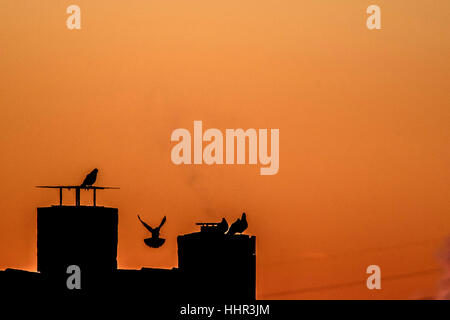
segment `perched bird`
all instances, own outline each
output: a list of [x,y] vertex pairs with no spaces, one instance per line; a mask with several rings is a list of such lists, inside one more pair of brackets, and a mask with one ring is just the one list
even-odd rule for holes
[[227,231],[229,226],[228,223],[224,217],[221,222],[218,224],[217,225],[216,230],[218,233],[225,234]]
[[81,187],[85,187],[92,186],[95,182],[97,177],[98,169],[96,168],[90,172],[85,178],[82,184],[81,183]]
[[149,238],[144,239],[145,244],[150,247],[154,248],[158,248],[160,247],[164,244],[165,240],[165,239],[159,237],[160,232],[160,228],[163,226],[166,221],[166,216],[163,218],[159,226],[155,228],[150,227],[150,226],[143,221],[142,220],[138,214],[138,218],[143,225],[147,228],[147,230],[151,232],[152,236]]
[[239,217],[230,227],[227,233],[227,234],[232,235],[233,235],[237,233],[242,233],[247,229],[248,225],[245,212],[241,215],[243,216],[239,219]]

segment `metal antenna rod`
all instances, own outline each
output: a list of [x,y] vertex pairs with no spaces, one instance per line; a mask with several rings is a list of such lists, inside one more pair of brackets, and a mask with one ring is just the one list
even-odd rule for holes
[[81,205],[80,196],[80,190],[82,189],[89,190],[93,190],[93,206],[97,206],[96,201],[97,200],[96,195],[96,191],[99,189],[103,190],[106,189],[120,189],[117,187],[107,187],[87,186],[85,187],[69,185],[64,186],[60,185],[62,186],[35,186],[38,188],[42,188],[59,189],[59,206],[63,206],[63,189],[69,189],[67,190],[75,189],[75,203],[76,207]]

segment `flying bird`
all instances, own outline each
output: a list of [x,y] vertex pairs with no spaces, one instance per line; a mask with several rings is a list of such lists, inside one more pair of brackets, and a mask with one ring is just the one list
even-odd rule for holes
[[233,235],[237,233],[242,233],[247,229],[248,225],[245,212],[241,215],[243,216],[239,219],[239,217],[230,227],[227,233],[227,234],[232,235]]
[[159,226],[155,228],[151,227],[142,220],[138,214],[138,218],[147,230],[151,232],[152,236],[149,238],[144,239],[145,244],[150,247],[154,248],[158,248],[162,246],[164,244],[165,240],[165,239],[159,237],[160,232],[160,228],[163,226],[166,221],[166,216],[163,218]]
[[227,231],[229,226],[228,223],[224,217],[221,222],[218,224],[217,225],[216,230],[218,233],[225,234]]
[[97,177],[98,169],[96,168],[90,172],[85,178],[82,184],[81,183],[81,187],[85,187],[92,186],[95,182]]

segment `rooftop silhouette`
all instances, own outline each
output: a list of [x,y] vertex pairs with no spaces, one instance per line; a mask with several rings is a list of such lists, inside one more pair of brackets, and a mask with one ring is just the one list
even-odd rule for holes
[[[256,272],[256,237],[240,234],[248,227],[245,213],[228,229],[228,223],[224,217],[220,223],[196,223],[201,227],[200,231],[178,236],[178,267],[169,269],[143,268],[139,270],[122,270],[117,268],[117,256],[119,212],[117,208],[97,206],[95,194],[96,190],[114,188],[91,186],[96,181],[88,176],[82,185],[48,186],[38,186],[42,188],[56,188],[60,190],[60,198],[59,205],[37,208],[37,272],[8,269],[0,272],[1,291],[32,292],[37,294],[76,295],[134,295],[151,299],[219,301],[226,300],[255,300]],[[159,226],[154,229],[138,217],[141,222],[153,235],[143,241],[150,247],[157,248],[163,245],[165,239],[160,238],[159,233],[166,220],[165,216]],[[68,289],[68,266],[78,266],[81,271],[81,289]],[[62,189],[73,189],[77,192],[75,205],[62,205]],[[80,205],[79,189],[93,190],[94,196],[93,205]]]

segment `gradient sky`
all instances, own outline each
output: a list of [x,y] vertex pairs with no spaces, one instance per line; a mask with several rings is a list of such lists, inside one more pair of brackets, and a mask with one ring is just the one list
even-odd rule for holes
[[[440,275],[439,271],[395,280],[396,276],[439,268],[435,255],[444,238],[450,234],[450,59],[450,2],[446,0],[423,1],[248,0],[145,1],[77,0],[65,1],[5,0],[0,2],[0,196],[0,270],[8,267],[36,270],[36,207],[58,203],[56,191],[34,189],[34,185],[79,184],[92,167],[99,167],[98,185],[119,186],[121,190],[100,192],[99,203],[119,208],[119,268],[176,267],[176,235],[196,231],[195,221],[235,220],[245,209],[250,224],[247,233],[257,235],[257,298],[280,299],[329,298],[413,298],[433,295]],[[261,176],[257,166],[174,166],[170,160],[170,133],[177,128],[192,128],[194,120],[202,120],[204,128],[280,128],[280,172],[273,176]],[[165,214],[168,220],[161,233],[167,244],[153,251],[142,243],[147,234],[135,214],[156,225]],[[365,287],[367,265],[380,264],[383,276],[393,278],[382,282],[382,290],[374,292]],[[77,3],[82,9],[82,30],[74,31],[66,29],[66,7]],[[365,26],[366,9],[371,3],[381,6],[382,30],[370,31]],[[360,281],[357,285],[313,291],[306,288],[325,287]]]

